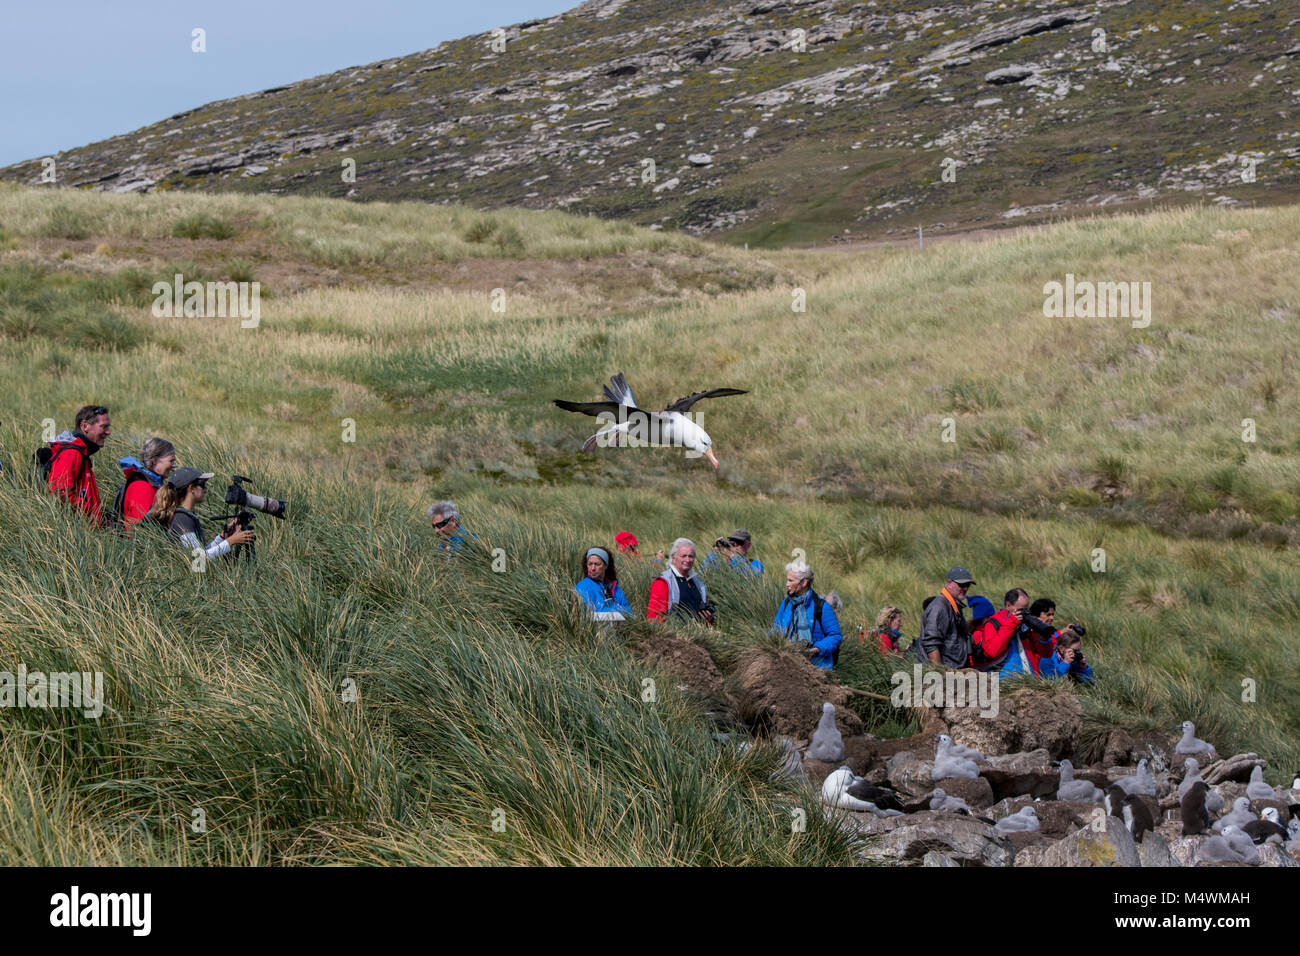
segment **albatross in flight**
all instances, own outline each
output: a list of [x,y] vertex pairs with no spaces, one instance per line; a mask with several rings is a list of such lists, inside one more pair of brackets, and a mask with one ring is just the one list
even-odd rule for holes
[[746,394],[747,390],[732,388],[716,388],[695,393],[674,402],[661,411],[647,411],[639,408],[623,373],[617,373],[603,389],[606,400],[599,402],[578,402],[556,399],[553,403],[562,409],[596,417],[606,425],[584,442],[583,450],[588,452],[600,444],[614,445],[638,443],[684,447],[706,457],[715,469],[720,466],[712,447],[712,440],[705,430],[686,416],[695,403],[704,398]]

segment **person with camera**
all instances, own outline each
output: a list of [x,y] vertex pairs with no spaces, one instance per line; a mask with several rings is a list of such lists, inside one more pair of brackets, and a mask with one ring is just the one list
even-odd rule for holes
[[1086,633],[1085,625],[1072,623],[1058,633],[1056,653],[1051,657],[1040,662],[1040,676],[1067,677],[1073,682],[1091,685],[1096,682],[1092,669],[1085,659],[1081,647],[1082,638]]
[[982,621],[973,630],[974,661],[977,669],[984,671],[1000,670],[1011,651],[1014,637],[1021,628],[1029,607],[1029,597],[1022,588],[1014,588],[1005,593],[1003,607],[985,618],[981,613]]
[[[1016,593],[1016,599],[1012,601],[990,621],[996,620],[1007,611],[1018,618],[1018,624],[999,660],[990,657],[984,669],[990,670],[997,669],[1000,679],[1017,675],[1030,675],[1042,677],[1058,676],[1056,649],[1057,633],[1051,622],[1054,618],[1055,604],[1050,599],[1042,598],[1030,605],[1027,594],[1020,588],[1007,593],[1008,600]],[[987,624],[983,634],[986,640],[983,646],[990,647],[988,641],[990,630]],[[991,650],[998,651],[995,635]],[[1039,615],[1046,615],[1046,621]]]
[[676,538],[668,552],[668,568],[652,582],[648,601],[647,618],[651,620],[663,620],[670,616],[686,619],[698,619],[711,627],[715,622],[715,608],[708,602],[705,584],[693,571],[696,555],[693,541],[685,538]]
[[235,546],[255,544],[254,531],[240,526],[237,519],[232,519],[218,538],[208,545],[200,519],[194,511],[206,498],[206,481],[214,477],[213,473],[203,473],[190,466],[174,469],[159,490],[153,506],[148,513],[169,531],[167,532],[191,553],[197,548],[203,551],[207,559],[214,560],[230,554]]
[[796,561],[786,565],[786,596],[778,607],[772,629],[783,633],[788,640],[809,645],[807,652],[813,665],[822,669],[832,669],[837,660],[842,634],[833,605],[816,594],[812,587],[814,572],[808,564]]

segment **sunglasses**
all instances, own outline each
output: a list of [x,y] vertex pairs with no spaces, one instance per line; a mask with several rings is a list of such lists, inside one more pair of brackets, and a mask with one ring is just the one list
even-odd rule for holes
[[432,522],[432,526],[436,529],[441,529],[454,520],[452,517],[448,517],[440,521],[436,521]]

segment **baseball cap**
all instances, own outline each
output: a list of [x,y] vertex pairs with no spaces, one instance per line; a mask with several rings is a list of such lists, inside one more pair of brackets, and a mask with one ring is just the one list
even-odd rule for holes
[[625,531],[621,531],[615,535],[615,541],[621,551],[626,552],[636,547],[639,543],[637,538],[629,532]]
[[751,535],[746,529],[738,528],[729,535],[729,539],[734,542],[743,544],[751,542]]
[[960,584],[969,584],[973,585],[975,582],[969,571],[964,566],[955,566],[949,570],[946,580],[950,580]]
[[176,469],[168,476],[167,481],[172,488],[180,490],[197,480],[206,480],[214,477],[214,473],[204,473],[192,467],[182,467]]

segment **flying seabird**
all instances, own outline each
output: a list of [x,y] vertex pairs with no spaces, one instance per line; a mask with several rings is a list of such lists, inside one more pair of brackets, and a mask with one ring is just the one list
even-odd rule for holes
[[684,447],[703,455],[716,469],[719,465],[712,446],[712,440],[706,431],[686,415],[700,399],[746,394],[748,390],[732,388],[716,388],[694,393],[674,402],[661,411],[649,411],[639,408],[624,373],[613,375],[608,386],[603,386],[605,402],[575,402],[556,398],[553,403],[562,409],[599,418],[608,424],[584,442],[582,451],[590,451],[603,442],[616,446],[634,441]]

